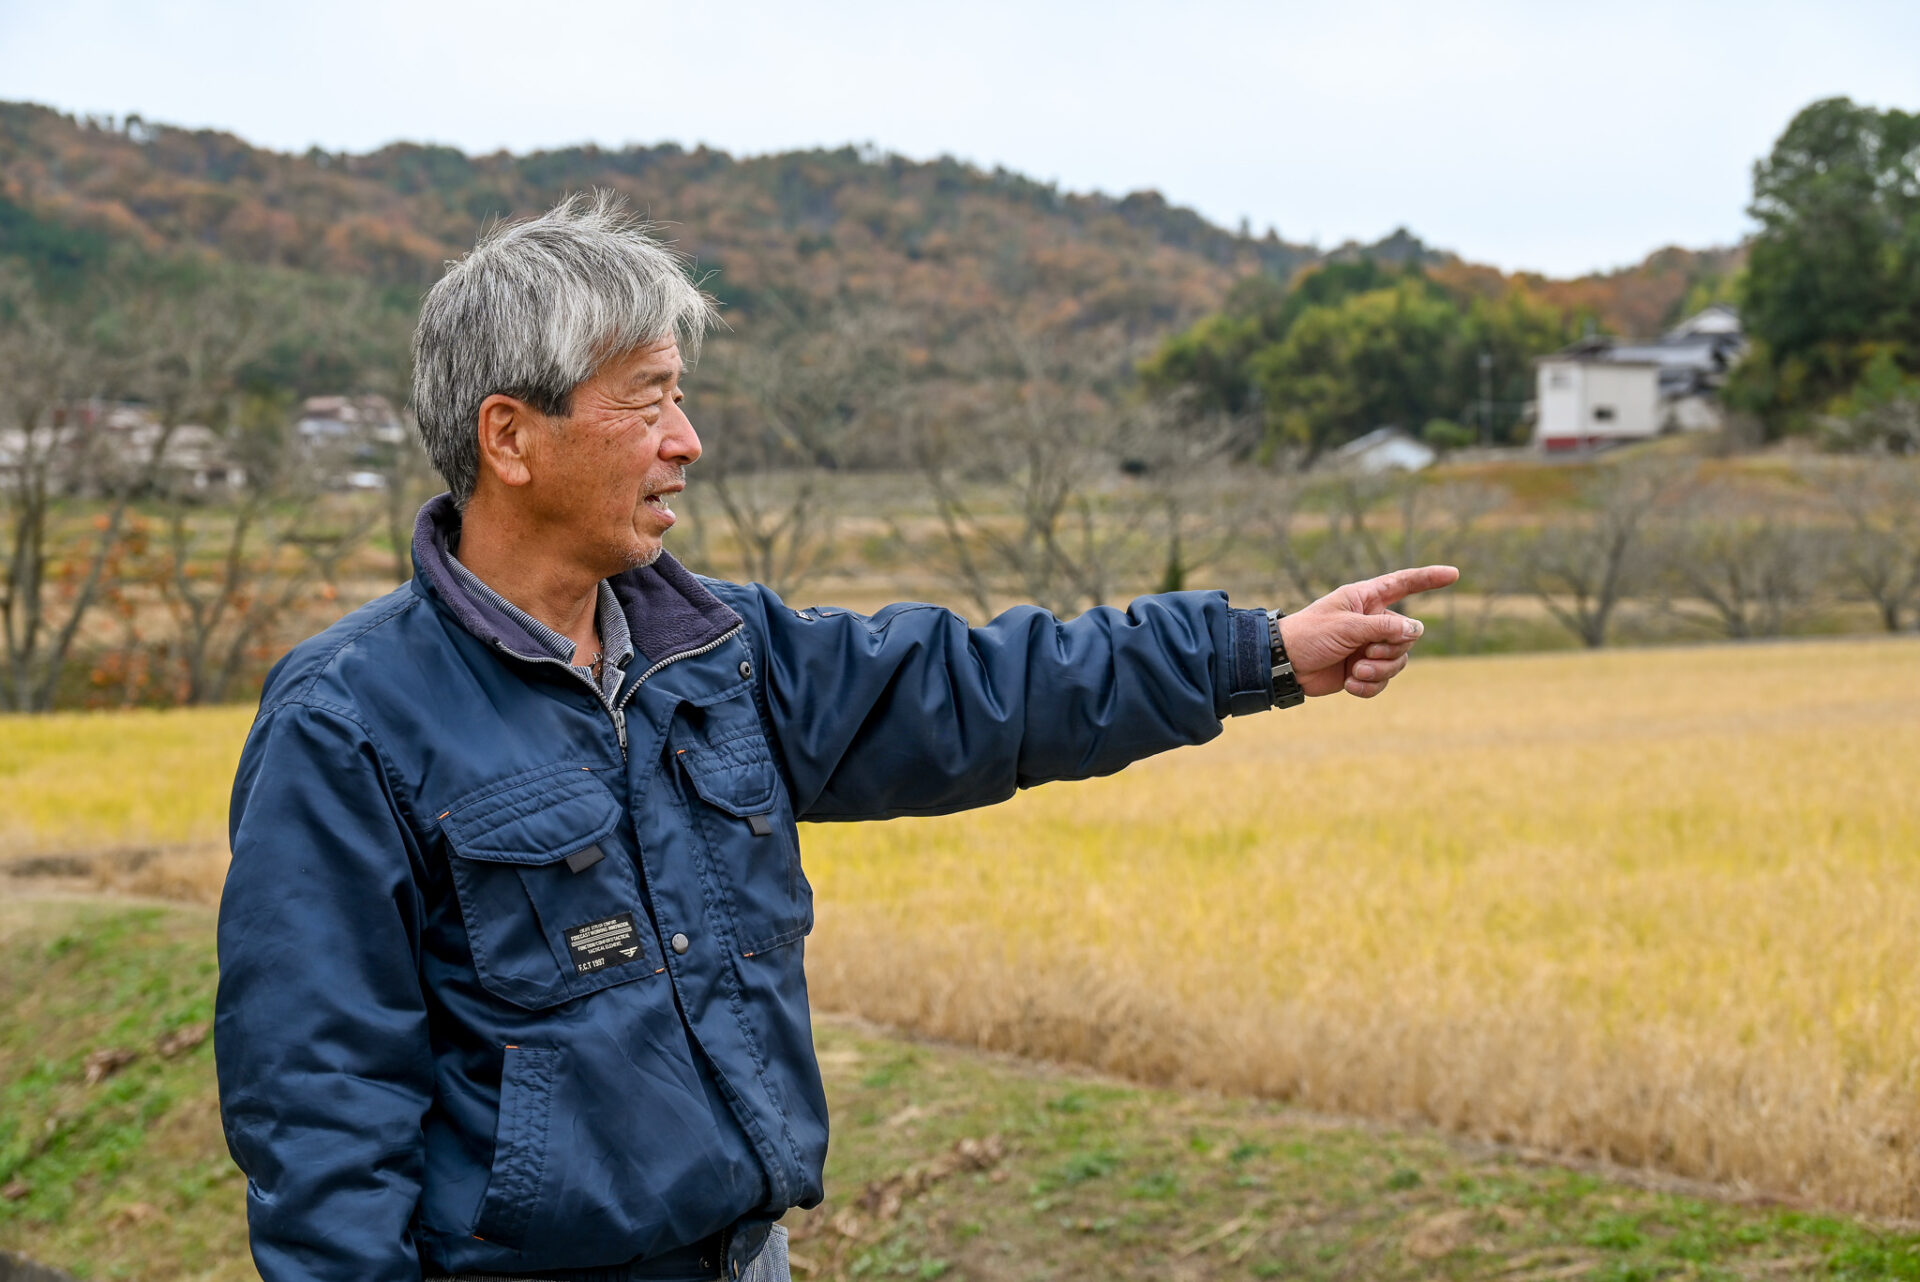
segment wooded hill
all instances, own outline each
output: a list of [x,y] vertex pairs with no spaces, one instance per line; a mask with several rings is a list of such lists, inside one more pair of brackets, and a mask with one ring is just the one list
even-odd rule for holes
[[1221,305],[1235,279],[1260,271],[1284,281],[1327,258],[1415,259],[1466,291],[1495,296],[1521,285],[1543,301],[1578,310],[1606,330],[1647,334],[1674,317],[1700,283],[1726,274],[1737,251],[1662,251],[1635,268],[1565,283],[1511,276],[1431,250],[1403,231],[1374,246],[1351,244],[1330,250],[1227,231],[1150,191],[1118,197],[1068,192],[1001,169],[988,171],[947,158],[923,162],[851,147],[744,158],[671,144],[469,156],[450,148],[398,143],[364,155],[273,152],[224,133],[126,120],[79,119],[33,104],[0,103],[0,254],[29,259],[38,272],[83,277],[127,249],[155,256],[193,255],[373,283],[404,309],[490,220],[538,212],[568,192],[597,186],[617,190],[679,241],[742,334],[762,318],[781,328],[837,311],[877,305],[914,317],[924,340],[936,344],[990,319],[1024,332],[1098,331],[1133,342],[1151,342]]

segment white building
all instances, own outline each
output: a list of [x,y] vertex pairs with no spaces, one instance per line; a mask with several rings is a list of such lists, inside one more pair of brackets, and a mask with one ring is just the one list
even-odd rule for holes
[[1536,443],[1548,452],[1579,450],[1657,435],[1660,429],[1659,365],[1650,361],[1618,361],[1604,348],[1596,351],[1578,346],[1538,361]]
[[1702,430],[1720,426],[1722,416],[1717,394],[1727,373],[1746,348],[1734,309],[1718,303],[1672,329],[1658,340],[1642,341],[1588,338],[1538,362],[1535,443],[1548,452],[1583,450],[1680,431]]
[[1333,453],[1334,466],[1350,468],[1369,475],[1395,471],[1419,471],[1431,465],[1438,458],[1435,450],[1398,427],[1390,426],[1377,429],[1341,446]]

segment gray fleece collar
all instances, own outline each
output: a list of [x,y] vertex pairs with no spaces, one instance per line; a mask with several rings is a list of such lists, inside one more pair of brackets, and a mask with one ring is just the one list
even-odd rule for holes
[[[665,551],[652,565],[622,573],[607,580],[627,621],[636,652],[649,663],[711,643],[742,624],[738,615]],[[417,582],[477,638],[523,655],[544,654],[546,647],[520,623],[467,589],[453,570],[451,547],[456,544],[462,516],[449,493],[442,493],[424,504],[417,516],[412,545]]]

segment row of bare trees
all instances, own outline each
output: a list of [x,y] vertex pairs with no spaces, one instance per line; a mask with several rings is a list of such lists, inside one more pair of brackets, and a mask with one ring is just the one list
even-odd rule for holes
[[[1523,601],[1586,647],[1605,646],[1618,634],[1623,607],[1664,635],[1778,636],[1807,626],[1832,606],[1867,604],[1887,631],[1909,630],[1920,613],[1920,462],[1884,456],[1821,456],[1758,471],[1671,457],[1601,463],[1550,474],[1572,490],[1528,507],[1495,479],[1470,480],[1298,470],[1287,458],[1257,463],[1243,456],[1243,425],[1197,416],[1179,402],[1128,398],[1121,358],[1106,367],[1038,343],[1006,341],[1001,354],[1017,374],[991,385],[844,398],[814,420],[835,422],[834,450],[855,454],[861,432],[883,423],[907,440],[920,495],[888,520],[893,545],[913,549],[915,568],[986,615],[1014,601],[1034,601],[1066,615],[1143,590],[1191,587],[1223,572],[1264,580],[1278,599],[1308,600],[1343,582],[1414,562],[1461,563],[1469,620],[1447,605],[1455,645],[1472,646],[1504,601],[1509,614]],[[824,447],[762,410],[782,450],[707,476],[740,543],[742,570],[788,592],[833,568],[835,515]],[[751,407],[714,440],[709,457],[755,438]]]
[[1823,607],[1850,600],[1870,605],[1887,632],[1908,630],[1920,605],[1920,464],[1908,458],[1856,457],[1810,458],[1772,478],[1736,473],[1704,475],[1697,465],[1660,459],[1596,468],[1580,489],[1576,511],[1539,524],[1518,558],[1519,580],[1578,641],[1591,648],[1606,645],[1623,602],[1648,602],[1684,621],[1735,639],[1782,635]]
[[839,469],[879,460],[918,478],[917,494],[887,519],[891,544],[984,615],[1015,601],[1035,601],[1065,615],[1145,589],[1179,590],[1230,567],[1236,578],[1265,577],[1278,597],[1307,600],[1343,582],[1414,562],[1460,562],[1476,618],[1457,627],[1482,627],[1499,601],[1526,601],[1586,647],[1604,646],[1616,635],[1623,605],[1660,618],[1666,630],[1742,638],[1782,635],[1838,602],[1868,603],[1888,631],[1909,629],[1920,609],[1920,471],[1914,461],[1885,455],[1818,456],[1755,471],[1670,456],[1606,462],[1559,471],[1572,490],[1528,508],[1496,481],[1299,470],[1296,458],[1253,459],[1251,425],[1198,412],[1179,398],[1141,399],[1128,376],[1134,354],[1117,335],[1051,336],[988,328],[947,361],[963,378],[902,359],[915,348],[909,321],[865,314],[799,336],[718,351],[700,373],[730,390],[723,412],[702,401],[709,448],[701,480],[718,502],[745,574],[791,592],[834,567]]
[[[1093,334],[1073,340],[991,324],[935,353],[919,339],[909,316],[865,311],[815,327],[715,344],[699,368],[699,422],[708,445],[692,501],[718,510],[742,574],[790,592],[829,570],[838,530],[849,516],[884,522],[894,547],[916,549],[918,571],[983,612],[1025,600],[1071,615],[1135,585],[1132,563],[1148,548],[1157,568],[1147,586],[1176,590],[1242,539],[1242,532],[1205,517],[1220,506],[1223,468],[1248,438],[1249,425],[1195,414],[1175,398],[1142,403],[1131,395],[1132,347],[1118,334]],[[913,481],[907,512],[846,511],[840,501],[848,486],[830,483],[850,469],[878,469]],[[1226,489],[1245,490],[1237,473]]]
[[[1022,600],[1068,615],[1145,590],[1175,590],[1225,578],[1296,602],[1399,564],[1451,560],[1467,572],[1445,624],[1457,645],[1472,646],[1499,604],[1523,601],[1588,647],[1615,637],[1623,608],[1733,637],[1779,635],[1839,600],[1868,603],[1888,631],[1910,628],[1920,607],[1920,475],[1912,461],[1882,456],[1812,457],[1768,475],[1671,458],[1569,468],[1573,493],[1529,506],[1494,472],[1474,481],[1300,470],[1294,458],[1257,457],[1255,426],[1172,397],[1142,398],[1130,375],[1139,353],[1123,335],[1040,333],[993,325],[934,345],[907,314],[867,309],[818,319],[766,317],[711,344],[691,383],[707,453],[697,469],[684,551],[694,559],[791,593],[858,560],[890,559],[901,574],[988,613]],[[402,396],[404,331],[368,332],[379,310],[366,296],[208,269],[190,277],[74,301],[17,274],[0,276],[0,626],[0,708],[51,708],[85,667],[105,699],[212,702],[241,694],[297,613],[331,597],[351,561],[363,578],[405,578],[412,511],[433,485],[416,445],[398,445],[359,465],[381,472],[381,494],[347,497],[327,490],[328,463],[293,431],[288,350],[327,380]],[[180,432],[212,430],[245,479],[212,497],[183,482],[169,461]],[[86,408],[129,400],[147,407],[146,433],[129,436]],[[369,570],[368,542],[385,541],[392,559]],[[890,485],[898,503],[870,498]]]
[[1613,640],[1627,605],[1682,634],[1716,634],[1735,639],[1779,636],[1811,624],[1821,611],[1850,604],[1870,606],[1885,631],[1910,631],[1920,613],[1920,460],[1822,456],[1770,475],[1724,470],[1709,473],[1696,461],[1667,458],[1601,464],[1574,472],[1574,493],[1539,510],[1517,509],[1507,489],[1485,481],[1433,480],[1412,476],[1281,476],[1269,482],[1271,520],[1262,529],[1263,546],[1299,598],[1311,598],[1340,582],[1423,561],[1458,563],[1481,626],[1500,598],[1531,602],[1582,646],[1598,649]]

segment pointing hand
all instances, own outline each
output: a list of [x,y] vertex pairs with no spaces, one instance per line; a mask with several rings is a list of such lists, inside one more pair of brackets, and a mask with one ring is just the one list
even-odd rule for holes
[[1355,697],[1370,698],[1384,690],[1388,682],[1406,666],[1409,651],[1424,629],[1419,621],[1387,609],[1411,594],[1447,587],[1460,577],[1457,569],[1448,565],[1404,569],[1338,588],[1298,612],[1286,615],[1280,622],[1283,645],[1304,691],[1311,696],[1330,694],[1343,688]]

